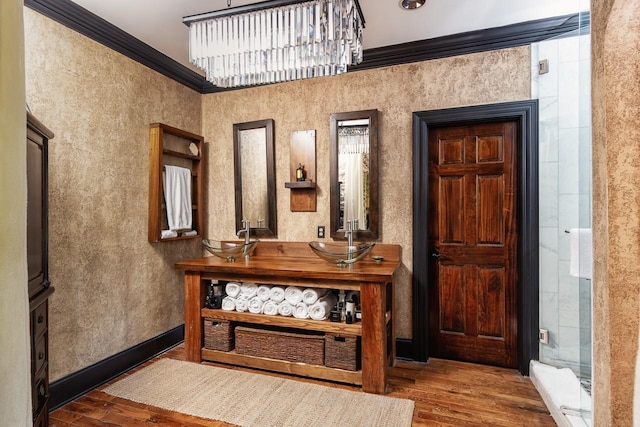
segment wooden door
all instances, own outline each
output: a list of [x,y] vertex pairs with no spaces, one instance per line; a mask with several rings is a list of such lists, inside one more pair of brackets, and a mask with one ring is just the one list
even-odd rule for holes
[[517,368],[518,359],[517,354],[517,248],[518,234],[517,225],[516,122],[501,122],[474,125],[436,128],[429,135],[429,214],[428,235],[430,252],[424,255],[429,258],[430,283],[429,302],[431,356]]

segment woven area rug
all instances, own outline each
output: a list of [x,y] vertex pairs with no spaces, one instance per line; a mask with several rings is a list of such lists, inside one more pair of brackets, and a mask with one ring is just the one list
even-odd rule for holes
[[292,380],[163,358],[103,389],[106,393],[129,400],[173,411],[242,426],[266,427],[273,426],[283,427],[290,426],[318,427],[341,426],[411,427],[414,405],[414,401],[328,387]]

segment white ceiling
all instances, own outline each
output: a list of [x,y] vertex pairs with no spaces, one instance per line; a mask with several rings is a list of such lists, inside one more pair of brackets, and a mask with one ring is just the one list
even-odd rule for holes
[[[588,9],[589,0],[428,0],[422,8],[410,11],[399,8],[399,0],[359,0],[367,24],[363,32],[363,47],[368,49],[487,28],[497,27],[519,22],[570,14]],[[227,0],[71,0],[81,6],[184,65],[194,69],[188,62],[188,29],[181,20],[185,16],[227,8]],[[255,3],[247,0],[231,0],[232,7]]]

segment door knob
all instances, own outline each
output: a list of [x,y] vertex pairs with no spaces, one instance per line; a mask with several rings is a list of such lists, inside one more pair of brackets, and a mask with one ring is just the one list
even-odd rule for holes
[[434,248],[434,250],[431,256],[437,259],[445,255],[440,254],[438,248]]

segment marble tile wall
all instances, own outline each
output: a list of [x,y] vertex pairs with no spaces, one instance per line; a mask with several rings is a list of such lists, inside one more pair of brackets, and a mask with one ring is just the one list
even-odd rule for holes
[[[591,221],[590,207],[591,169],[590,88],[590,36],[577,34],[532,44],[532,98],[539,98],[540,112],[539,136],[540,200],[540,327],[549,330],[549,345],[540,345],[540,358],[543,362],[571,368],[578,373],[591,374],[591,326],[590,281],[569,276],[569,235],[564,231],[579,227],[590,227]],[[548,59],[549,73],[538,74],[538,60]]]

